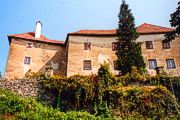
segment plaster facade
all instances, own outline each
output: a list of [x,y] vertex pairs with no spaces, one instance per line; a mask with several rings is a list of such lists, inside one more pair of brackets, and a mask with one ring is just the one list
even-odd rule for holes
[[[16,34],[8,36],[10,44],[10,48],[4,78],[7,79],[22,79],[26,74],[29,71],[36,73],[39,72],[52,75],[59,75],[68,77],[76,74],[87,75],[92,74],[96,74],[101,64],[105,62],[109,64],[113,74],[117,75],[120,73],[115,68],[115,62],[117,58],[113,49],[113,43],[117,41],[116,30],[83,30],[73,33],[69,33],[65,42],[55,40],[51,40],[43,36],[39,38],[35,38],[35,33],[31,32],[22,34]],[[171,75],[176,76],[180,76],[180,36],[177,37],[168,44],[168,48],[164,48],[162,42],[164,39],[164,35],[165,33],[174,31],[174,29],[162,27],[144,23],[140,26],[137,29],[140,34],[139,39],[138,37],[137,42],[141,42],[142,54],[144,58],[149,75],[156,75],[156,71],[154,68],[158,67],[162,67],[164,71]],[[147,48],[147,41],[151,43],[151,49]]]

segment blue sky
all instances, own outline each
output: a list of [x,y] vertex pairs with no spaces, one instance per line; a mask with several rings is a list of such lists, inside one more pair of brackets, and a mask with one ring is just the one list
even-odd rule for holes
[[[113,29],[117,28],[118,19],[117,14],[118,16],[121,0],[1,0],[0,5],[0,72],[4,73],[7,58],[9,50],[9,46],[7,36],[9,34],[13,34],[34,31],[36,21],[41,20],[43,23],[43,27],[42,34],[51,39],[61,40],[65,40],[67,33],[77,31],[81,29]],[[170,14],[176,10],[177,4],[179,0],[126,0],[130,7],[135,18],[135,22],[137,26],[143,23],[149,23],[158,25],[163,26],[170,27],[169,21],[170,17]]]

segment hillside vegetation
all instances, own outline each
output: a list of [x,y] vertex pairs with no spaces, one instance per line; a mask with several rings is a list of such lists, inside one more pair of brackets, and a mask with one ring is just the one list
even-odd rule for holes
[[[44,77],[44,75],[38,74],[27,74],[25,79],[30,79],[34,78],[42,82],[41,83],[45,92],[40,94],[40,95],[36,100],[29,98],[22,98],[9,91],[5,90],[0,90],[0,111],[1,117],[8,117],[16,119],[83,119],[149,119],[180,119],[180,114],[179,99],[180,95],[179,91],[180,83],[180,77],[171,77],[165,74],[156,76],[149,76],[139,72],[135,67],[132,68],[132,72],[120,77],[116,77],[112,75],[107,64],[101,65],[101,67],[98,72],[98,75],[93,75],[85,76],[77,75],[67,78],[62,77],[58,76],[48,77]],[[44,96],[49,96],[50,99],[48,99]]]

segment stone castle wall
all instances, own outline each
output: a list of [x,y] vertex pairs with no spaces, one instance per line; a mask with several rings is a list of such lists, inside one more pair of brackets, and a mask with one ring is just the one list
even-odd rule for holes
[[[112,51],[112,44],[113,40],[115,43],[116,39],[115,38],[109,37],[100,37],[82,36],[71,36],[69,37],[68,46],[68,51],[67,70],[67,76],[71,76],[75,74],[87,75],[90,74],[96,74],[100,66],[100,63],[102,63],[105,61],[109,63],[111,70],[113,70],[113,72],[115,72],[113,68],[113,62],[116,58],[115,51]],[[91,60],[92,64],[92,70],[83,70],[83,61],[85,60]],[[91,42],[91,50],[84,50],[84,42]]]
[[[115,61],[117,58],[115,54],[115,51],[112,50],[112,42],[116,42],[117,37],[109,36],[75,36],[71,35],[73,36],[69,36],[68,46],[67,71],[67,76],[71,76],[75,74],[87,75],[90,74],[94,73],[96,74],[100,66],[100,64],[104,61],[108,62],[112,71],[114,74],[118,74],[118,71],[114,70],[114,66],[113,61]],[[156,59],[157,63],[157,67],[161,67],[162,66],[164,67],[164,71],[173,75],[179,76],[180,74],[180,45],[179,47],[180,41],[180,37],[177,37],[175,40],[171,41],[171,48],[169,49],[164,49],[162,46],[162,40],[164,40],[164,34],[152,34],[148,35],[140,35],[140,36],[137,40],[138,42],[142,42],[142,52],[146,66],[147,69],[149,74],[154,75],[156,74],[156,70],[152,69],[149,69],[149,59]],[[83,70],[83,61],[85,60],[91,60],[92,64],[92,70]],[[176,68],[174,69],[168,69],[167,66],[166,59],[173,59],[175,60]],[[153,43],[154,49],[146,49],[145,41],[152,41]],[[91,50],[84,50],[84,42],[91,42]]]
[[[54,75],[71,76],[76,74],[87,75],[92,74],[96,74],[99,68],[101,63],[105,61],[109,64],[111,69],[114,74],[119,74],[118,70],[114,70],[114,62],[117,58],[114,51],[112,49],[112,42],[116,42],[117,37],[109,36],[76,36],[70,35],[66,45],[51,44],[34,41],[30,41],[16,38],[17,39],[13,38],[10,45],[10,49],[7,62],[4,79],[22,79],[29,70],[36,73],[39,72],[46,72],[47,68],[52,68],[50,72]],[[165,71],[173,75],[180,75],[180,36],[171,42],[171,49],[162,49],[162,41],[164,38],[164,34],[150,34],[148,35],[141,35],[137,40],[138,42],[142,42],[142,52],[144,59],[146,63],[146,67],[149,74],[154,75],[157,73],[154,69],[149,69],[149,65],[148,60],[151,59],[156,59],[158,67],[163,66]],[[83,60],[91,60],[92,66],[92,70],[83,70]],[[176,69],[168,69],[167,66],[166,59],[174,59],[176,65]],[[146,49],[144,41],[153,41],[154,49]],[[84,42],[91,42],[91,50],[84,50]],[[25,56],[31,57],[31,65],[24,64],[24,60]],[[36,43],[39,47],[26,48],[26,43],[32,43],[32,44]]]
[[10,90],[22,96],[23,97],[38,97],[41,92],[43,92],[42,85],[41,87],[41,82],[36,80],[1,80],[0,83],[0,88],[2,88]]
[[[11,42],[10,47],[8,58],[6,66],[5,74],[4,78],[7,79],[22,79],[26,73],[30,70],[33,72],[37,73],[38,72],[45,72],[46,68],[51,68],[54,70],[52,71],[54,75],[60,75],[64,76],[65,75],[66,63],[66,54],[65,49],[67,49],[63,46],[58,44],[51,44],[34,41],[30,41],[16,38],[13,38]],[[31,57],[31,63],[29,64],[24,64],[24,61],[25,57]],[[27,47],[27,43],[31,43],[33,46],[30,48]],[[35,44],[36,46],[36,47],[34,46]]]

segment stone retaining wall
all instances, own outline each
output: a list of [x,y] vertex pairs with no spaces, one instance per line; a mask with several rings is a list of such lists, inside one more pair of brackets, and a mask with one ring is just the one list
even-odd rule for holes
[[33,80],[1,80],[0,83],[0,88],[8,89],[14,92],[15,92],[23,97],[38,97],[40,93],[44,92],[44,90],[42,88],[41,81]]

